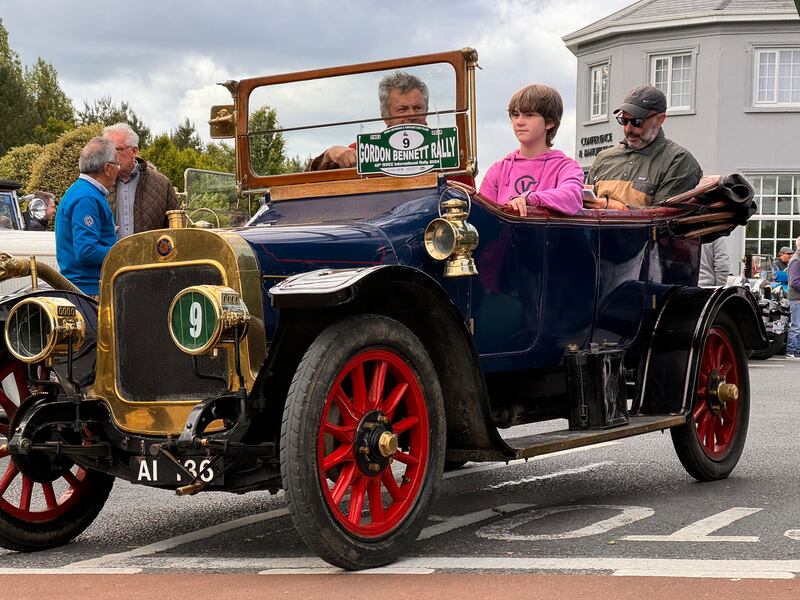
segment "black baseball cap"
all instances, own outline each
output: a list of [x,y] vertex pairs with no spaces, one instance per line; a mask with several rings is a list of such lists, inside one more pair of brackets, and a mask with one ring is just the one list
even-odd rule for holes
[[630,90],[626,95],[621,106],[612,112],[616,114],[624,111],[630,114],[635,118],[644,118],[656,113],[666,112],[667,108],[667,101],[663,92],[654,86],[648,85],[641,85]]

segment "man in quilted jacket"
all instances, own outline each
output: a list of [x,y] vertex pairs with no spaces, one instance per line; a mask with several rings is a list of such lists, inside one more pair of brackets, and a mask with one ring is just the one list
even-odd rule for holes
[[155,229],[166,228],[168,223],[165,211],[178,209],[179,205],[175,191],[170,180],[164,175],[158,172],[155,167],[139,157],[138,136],[128,124],[117,123],[103,129],[103,137],[114,143],[120,168],[115,184],[110,191],[108,199],[118,227],[117,235],[120,239],[134,233]]

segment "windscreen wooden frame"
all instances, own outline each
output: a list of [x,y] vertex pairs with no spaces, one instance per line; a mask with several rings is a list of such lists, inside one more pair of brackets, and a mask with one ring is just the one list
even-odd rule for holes
[[474,91],[474,69],[477,64],[477,52],[469,47],[461,50],[345,66],[312,70],[286,74],[252,78],[226,84],[233,96],[236,109],[236,153],[237,177],[241,191],[290,185],[360,179],[389,177],[385,175],[360,176],[354,168],[275,175],[258,175],[251,169],[248,132],[249,98],[254,89],[265,86],[386,70],[440,63],[450,64],[454,68],[456,85],[455,96],[456,123],[459,133],[459,151],[461,159],[459,168],[447,171],[454,174],[474,174],[476,162]]

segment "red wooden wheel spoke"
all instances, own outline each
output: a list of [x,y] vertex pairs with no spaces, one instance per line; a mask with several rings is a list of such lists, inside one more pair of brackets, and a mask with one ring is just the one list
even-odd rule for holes
[[[65,471],[62,475],[71,488],[76,489],[80,487],[81,481],[70,471]],[[80,471],[81,475],[86,474]]]
[[357,468],[355,463],[348,463],[342,470],[337,480],[331,493],[334,502],[337,506],[341,502],[352,483],[356,475]]
[[380,402],[383,397],[384,387],[388,364],[384,361],[380,361],[375,366],[373,371],[369,390],[368,403],[368,409],[372,410],[380,408]]
[[33,480],[23,474],[22,479],[22,486],[20,498],[19,508],[24,511],[29,512],[31,503],[33,488]]
[[331,423],[325,423],[323,426],[323,434],[329,434],[342,444],[352,444],[353,442],[354,427],[335,425]]
[[398,435],[407,431],[417,426],[420,422],[417,417],[407,417],[396,422],[392,426],[392,431]]
[[323,464],[323,469],[325,473],[344,462],[352,459],[352,446],[342,445],[332,452],[332,453],[325,457]]
[[366,486],[366,482],[364,477],[358,477],[354,482],[351,489],[350,502],[348,512],[348,520],[354,525],[358,526],[361,522],[364,505]]
[[419,464],[419,461],[416,457],[409,453],[401,452],[396,452],[393,457],[398,461],[405,464],[409,466],[415,466]]
[[368,483],[367,488],[370,515],[373,523],[383,521],[385,517],[381,487],[381,480],[378,478],[371,478]]
[[364,368],[364,363],[360,362],[352,368],[351,377],[353,392],[353,405],[355,410],[355,414],[359,417],[363,415],[366,409],[367,403],[367,392]]
[[45,482],[41,484],[47,508],[49,509],[53,509],[57,507],[57,499],[56,499],[52,484],[51,482]]
[[18,471],[15,464],[10,460],[5,473],[0,481],[0,497],[4,494],[13,480],[14,480],[18,473]]
[[333,392],[334,401],[339,410],[343,420],[346,423],[355,426],[359,420],[354,407],[340,386],[337,385]]
[[396,503],[404,499],[405,495],[402,489],[398,486],[390,469],[386,469],[383,473],[381,480],[392,498]]
[[396,384],[387,397],[382,408],[383,413],[391,420],[394,415],[394,413],[404,396],[409,387],[408,383],[404,382]]

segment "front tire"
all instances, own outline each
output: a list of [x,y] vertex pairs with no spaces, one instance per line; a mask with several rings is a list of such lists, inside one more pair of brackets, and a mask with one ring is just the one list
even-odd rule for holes
[[376,567],[390,563],[410,548],[421,530],[443,469],[445,432],[443,400],[435,369],[421,342],[401,323],[379,315],[363,315],[344,319],[326,328],[309,347],[295,374],[287,398],[281,431],[281,473],[294,525],[307,546],[330,564],[351,570]]
[[[42,466],[41,472],[35,477],[22,471],[5,449],[0,451],[0,546],[12,550],[27,552],[47,549],[67,543],[84,531],[94,520],[102,508],[111,490],[114,478],[103,473],[79,467],[64,457],[58,458],[36,457],[33,452],[28,457]],[[9,359],[0,368],[0,436],[10,440],[10,424],[21,404],[30,399],[34,388],[29,382],[27,366],[18,361]]]
[[[734,321],[726,315],[719,313],[707,333],[703,345],[695,380],[695,393],[691,412],[685,425],[671,429],[673,444],[680,460],[687,472],[699,481],[710,481],[726,478],[737,464],[743,450],[747,434],[750,407],[749,378],[745,348]],[[738,393],[734,399],[731,392],[720,389],[720,385],[734,384]]]

